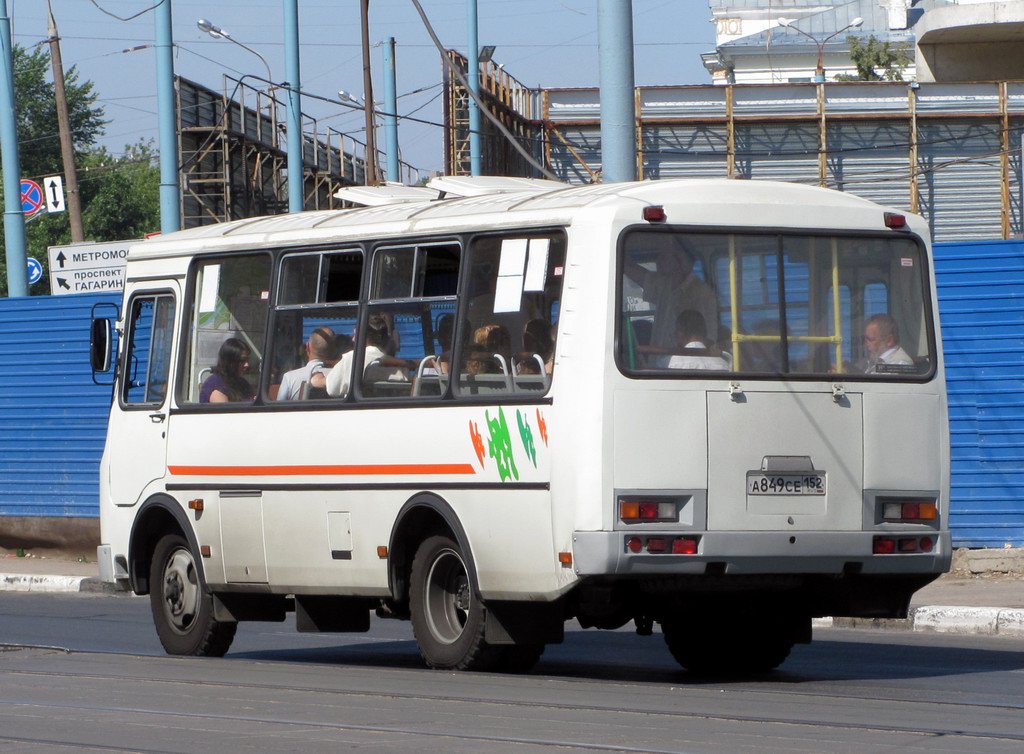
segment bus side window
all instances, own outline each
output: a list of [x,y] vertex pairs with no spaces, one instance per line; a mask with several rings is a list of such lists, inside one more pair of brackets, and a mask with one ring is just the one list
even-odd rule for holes
[[174,299],[170,294],[138,296],[131,300],[129,330],[121,386],[121,399],[125,405],[140,405],[155,406],[162,405],[167,393],[174,319]]
[[[256,253],[225,257],[199,259],[191,270],[194,295],[185,354],[185,376],[182,387],[181,403],[204,403],[214,384],[229,388],[225,391],[216,389],[233,401],[251,403],[259,385],[262,366],[267,357],[264,340],[270,300],[269,291],[271,263],[269,254]],[[202,387],[212,380],[205,391]]]
[[351,351],[357,316],[363,266],[363,252],[357,249],[339,251],[290,253],[282,258],[271,331],[269,377],[265,395],[267,401],[297,401],[326,397],[326,374],[335,367],[345,352]]
[[565,263],[565,241],[561,234],[537,234],[513,237],[483,236],[474,239],[470,252],[469,283],[459,346],[459,394],[478,395],[496,393],[545,393],[549,387],[554,368],[555,336]]
[[369,313],[362,325],[363,371],[360,386],[361,395],[374,398],[437,398],[446,394],[461,253],[461,247],[452,241],[379,248],[374,252]]

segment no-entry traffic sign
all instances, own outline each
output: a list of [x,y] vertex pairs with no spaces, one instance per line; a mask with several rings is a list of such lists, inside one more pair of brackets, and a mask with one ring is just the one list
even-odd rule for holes
[[45,198],[42,189],[38,183],[29,179],[21,179],[20,186],[22,212],[26,215],[32,215],[40,211],[45,203]]

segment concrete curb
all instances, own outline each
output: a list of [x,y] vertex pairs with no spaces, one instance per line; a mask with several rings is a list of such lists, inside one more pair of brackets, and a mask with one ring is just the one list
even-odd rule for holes
[[103,593],[125,593],[114,584],[102,581],[95,577],[46,575],[12,574],[0,574],[0,591],[44,593],[88,592]]
[[907,619],[822,618],[813,620],[813,626],[819,628],[837,628],[891,630],[997,636],[1011,638],[1024,638],[1024,609],[994,607],[935,606],[923,606],[910,611]]

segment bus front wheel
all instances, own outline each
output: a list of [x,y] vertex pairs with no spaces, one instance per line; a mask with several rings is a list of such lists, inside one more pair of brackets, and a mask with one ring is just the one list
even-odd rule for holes
[[427,538],[418,548],[412,564],[410,606],[414,634],[422,656],[428,666],[436,669],[485,670],[495,667],[501,658],[500,648],[488,645],[484,639],[486,609],[478,594],[459,545],[448,536],[438,535]]
[[169,534],[160,539],[155,549],[150,572],[150,601],[155,626],[162,645],[167,653],[172,655],[223,656],[229,649],[237,628],[237,623],[214,620],[212,596],[205,590],[199,576],[196,560],[186,540],[178,534]]

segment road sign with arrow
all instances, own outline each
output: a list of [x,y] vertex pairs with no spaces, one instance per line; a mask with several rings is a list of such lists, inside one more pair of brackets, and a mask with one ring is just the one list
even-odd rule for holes
[[47,177],[43,179],[42,184],[44,191],[47,211],[51,213],[65,212],[66,206],[62,176],[57,175]]
[[129,247],[136,241],[131,240],[109,243],[90,243],[48,247],[51,293],[55,295],[123,290],[124,285],[125,269]]

